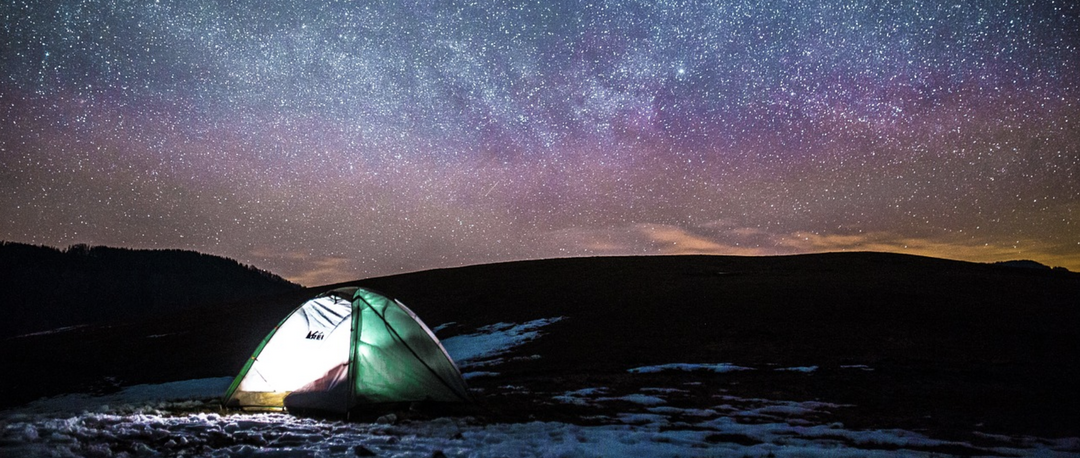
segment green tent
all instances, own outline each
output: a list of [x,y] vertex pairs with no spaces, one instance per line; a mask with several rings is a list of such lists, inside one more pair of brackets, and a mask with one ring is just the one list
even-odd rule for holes
[[227,390],[223,401],[226,407],[265,410],[313,411],[344,414],[368,404],[422,401],[460,402],[469,400],[466,386],[457,367],[429,328],[411,311],[400,302],[363,288],[347,287],[329,291],[309,300],[289,314],[260,344]]

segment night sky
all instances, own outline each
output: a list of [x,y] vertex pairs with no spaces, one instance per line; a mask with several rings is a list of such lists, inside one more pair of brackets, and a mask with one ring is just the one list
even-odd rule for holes
[[61,247],[77,243],[142,248],[181,248],[230,257],[309,286],[416,270],[519,259],[626,254],[712,254],[767,255],[849,250],[893,251],[975,261],[1027,259],[1080,271],[1080,7],[1069,1],[896,1],[804,0],[749,2],[611,1],[451,1],[141,0],[137,1],[5,0],[0,10],[0,239]]

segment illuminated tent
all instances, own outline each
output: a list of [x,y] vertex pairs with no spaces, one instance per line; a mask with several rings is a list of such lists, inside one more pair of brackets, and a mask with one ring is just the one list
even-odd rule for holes
[[469,400],[465,384],[456,366],[432,332],[413,312],[399,302],[363,288],[346,287],[329,291],[309,300],[289,314],[260,344],[227,390],[223,401],[226,407],[275,410],[284,408],[296,412],[345,413],[368,404],[422,401],[460,402]]

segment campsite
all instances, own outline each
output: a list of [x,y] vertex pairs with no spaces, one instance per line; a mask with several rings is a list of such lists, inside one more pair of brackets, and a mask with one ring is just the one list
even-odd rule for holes
[[13,457],[650,457],[1080,457],[1080,1],[592,0],[2,0],[0,37],[0,458]]
[[[817,456],[907,455],[912,456],[1069,456],[1080,452],[1080,395],[1074,387],[1080,375],[1080,275],[1062,270],[962,262],[884,253],[836,253],[777,257],[676,256],[551,259],[442,269],[259,295],[128,321],[120,320],[4,339],[2,388],[9,395],[0,419],[4,429],[0,450],[44,456],[50,453],[107,456],[167,454],[270,456],[395,456],[543,455],[584,456]],[[469,407],[450,412],[402,405],[362,419],[251,412],[222,408],[223,395],[268,334],[300,306],[329,291],[371,291],[407,307],[438,339],[468,385]]]

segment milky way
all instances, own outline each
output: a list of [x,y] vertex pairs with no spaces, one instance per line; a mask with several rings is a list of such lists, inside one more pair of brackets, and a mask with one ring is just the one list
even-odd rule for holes
[[35,1],[4,1],[0,85],[0,239],[57,246],[80,243],[147,248],[184,248],[231,257],[309,285],[439,267],[519,259],[590,255],[695,253],[761,255],[847,250],[893,251],[978,261],[1027,258],[1080,271],[1080,9],[1072,2],[956,1],[853,2],[848,0],[751,2],[387,1]]

